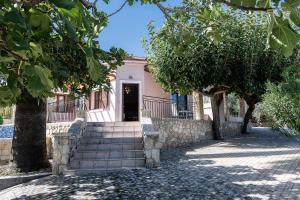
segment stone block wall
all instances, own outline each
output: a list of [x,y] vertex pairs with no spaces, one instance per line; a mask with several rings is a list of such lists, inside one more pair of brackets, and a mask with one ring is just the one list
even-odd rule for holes
[[198,120],[179,119],[167,118],[164,119],[152,118],[152,122],[155,130],[159,131],[159,139],[162,144],[162,149],[166,149],[178,147],[192,144],[197,143],[204,140],[212,139],[212,131],[211,126],[212,126],[210,121]]
[[[12,157],[11,151],[12,143],[12,138],[4,138],[0,139],[0,163],[4,162],[8,162]],[[50,137],[48,137],[46,138],[47,148],[47,155],[49,159],[51,159],[53,154],[53,150],[52,141]]]
[[73,155],[76,149],[78,144],[80,143],[80,139],[85,132],[86,126],[86,121],[85,123],[84,119],[81,119],[77,118],[65,131],[60,131],[57,133],[52,131],[53,152],[52,173],[56,175],[63,174],[63,173],[68,167],[68,166],[70,159]]
[[10,157],[11,157],[11,153],[12,139],[0,139],[0,164],[1,162],[5,162],[9,161]]
[[[149,110],[143,110],[141,113],[142,117],[141,124],[143,133],[144,143],[144,150],[146,161],[146,167],[158,167],[160,164],[160,149],[169,149],[199,143],[203,141],[213,139],[212,123],[211,121],[201,120],[177,119],[171,118],[151,118]],[[228,138],[239,135],[241,132],[242,122],[223,122],[220,128],[221,134],[224,138]]]

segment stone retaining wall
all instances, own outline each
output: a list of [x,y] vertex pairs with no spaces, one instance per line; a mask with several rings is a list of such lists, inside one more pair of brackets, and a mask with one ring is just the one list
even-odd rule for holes
[[[142,116],[141,124],[143,133],[144,145],[144,150],[146,161],[146,167],[158,167],[160,164],[160,149],[167,149],[199,143],[202,141],[209,140],[213,139],[212,122],[203,120],[193,120],[183,119],[165,118],[161,119],[157,118],[151,118],[151,113],[147,110],[142,110],[141,114]],[[241,122],[224,122],[221,126],[221,135],[225,138],[233,137],[240,134],[241,130],[242,124]]]
[[53,156],[52,169],[52,173],[55,175],[64,174],[62,173],[66,170],[69,163],[71,157],[73,156],[78,144],[80,143],[80,139],[85,132],[86,127],[86,123],[84,119],[80,119],[78,118],[73,122],[69,128],[64,131],[66,132],[60,132],[58,133],[54,132],[52,133],[53,137],[53,150],[54,148]]
[[[198,143],[204,140],[208,140],[213,138],[212,131],[212,121],[198,120],[178,119],[168,118],[162,119],[152,118],[152,122],[155,130],[159,132],[159,141],[162,142],[162,149],[166,149]],[[224,138],[226,138],[238,135],[240,132],[242,123],[238,122],[224,122],[221,127],[221,133]]]
[[11,151],[12,139],[0,139],[0,164],[1,162],[5,162],[9,161],[9,160],[11,156]]
[[[0,163],[7,162],[12,158],[11,150],[12,144],[12,138],[7,138],[3,139],[0,139]],[[53,152],[52,141],[50,137],[48,137],[46,138],[47,148],[47,155],[49,159],[51,159],[53,154]]]

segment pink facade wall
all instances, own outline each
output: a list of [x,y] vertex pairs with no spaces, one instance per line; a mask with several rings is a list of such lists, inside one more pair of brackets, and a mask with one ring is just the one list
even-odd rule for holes
[[149,96],[162,98],[166,98],[168,99],[170,98],[170,94],[166,92],[160,87],[158,83],[156,83],[154,79],[151,74],[151,73],[145,71],[144,74],[144,95]]

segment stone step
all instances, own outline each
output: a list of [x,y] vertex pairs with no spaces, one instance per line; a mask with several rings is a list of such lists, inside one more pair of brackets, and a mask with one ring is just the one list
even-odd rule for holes
[[79,145],[77,150],[79,151],[86,150],[92,150],[96,151],[105,150],[109,151],[110,150],[142,150],[143,148],[143,144],[141,143],[125,143],[127,144],[121,143],[115,143],[111,144],[85,144],[87,145],[81,144]]
[[111,128],[111,126],[118,127],[125,127],[127,126],[140,127],[140,122],[89,122],[88,121],[87,126],[92,127],[106,127],[110,126]]
[[132,126],[109,126],[99,127],[89,126],[85,129],[88,131],[106,132],[134,132],[141,131],[141,127],[139,126],[136,127]]
[[112,168],[117,168],[128,167],[132,168],[139,167],[143,167],[145,164],[145,159],[143,158],[124,158],[122,159],[85,159],[71,160],[70,164],[70,168],[73,169],[104,169],[108,170]]
[[144,151],[142,150],[126,150],[122,151],[118,150],[119,151],[77,151],[75,154],[74,158],[71,159],[108,159],[133,158],[144,158]]
[[108,169],[106,168],[102,168],[84,169],[72,169],[66,170],[64,171],[64,175],[72,175],[70,176],[79,175],[87,175],[104,174],[119,171],[123,171],[137,169],[141,169],[139,170],[145,169],[143,165],[142,167],[126,167],[112,168]]
[[123,143],[142,143],[142,137],[118,137],[112,138],[94,137],[83,137],[80,142],[80,143],[85,145],[88,144],[106,144]]
[[108,132],[92,131],[87,131],[84,136],[84,138],[87,137],[95,137],[112,138],[131,137],[142,137],[142,135],[141,131],[127,132],[116,132],[118,131],[112,132]]

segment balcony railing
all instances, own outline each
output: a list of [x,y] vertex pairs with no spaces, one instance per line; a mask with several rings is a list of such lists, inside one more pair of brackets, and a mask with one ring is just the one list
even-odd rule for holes
[[72,121],[76,119],[78,117],[84,117],[86,109],[86,105],[84,99],[77,99],[79,100],[70,101],[61,103],[55,102],[48,103],[47,108],[47,121],[48,123],[59,122],[63,122]]
[[174,102],[174,100],[170,99],[157,97],[147,96],[143,96],[143,109],[151,111],[150,112],[151,117],[156,118],[174,118],[189,119],[193,119],[195,115],[194,113],[195,109],[194,110],[195,106],[193,102]]

